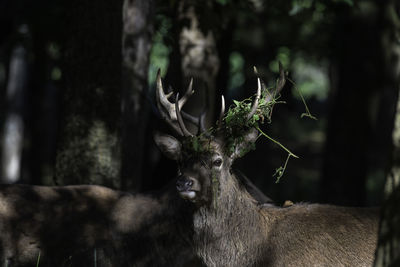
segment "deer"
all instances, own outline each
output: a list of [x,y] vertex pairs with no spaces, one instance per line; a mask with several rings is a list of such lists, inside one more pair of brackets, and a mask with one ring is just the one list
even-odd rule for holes
[[[203,266],[191,246],[192,226],[191,215],[194,207],[179,196],[174,180],[164,190],[154,193],[133,193],[120,191],[97,185],[39,186],[16,184],[0,184],[0,266],[8,267],[37,266],[43,267],[66,266],[95,266],[104,267],[135,266]],[[240,180],[248,192],[260,203],[268,203],[272,201],[267,197],[245,177],[241,175]],[[158,74],[158,85],[162,83]]]
[[[164,134],[155,134],[155,142],[165,156],[177,162],[178,170],[176,189],[180,197],[188,202],[191,209],[189,221],[192,227],[189,240],[196,255],[200,257],[206,266],[319,266],[372,266],[377,242],[379,218],[379,208],[344,207],[325,204],[296,203],[281,207],[271,204],[260,204],[246,190],[231,168],[234,161],[248,152],[254,145],[259,135],[259,128],[254,126],[250,121],[263,116],[261,105],[271,114],[274,98],[285,85],[286,75],[279,63],[279,76],[274,90],[268,91],[259,78],[257,91],[253,100],[248,106],[238,123],[229,125],[225,113],[225,103],[223,95],[221,99],[221,110],[216,127],[212,130],[205,129],[202,114],[197,118],[183,112],[181,107],[192,93],[192,81],[182,99],[176,94],[174,103],[170,100],[174,93],[165,93],[159,75],[157,81],[157,95],[159,107],[164,119],[175,132],[175,136]],[[187,130],[184,119],[199,126],[196,135]]]
[[[294,204],[284,208],[274,205],[243,177],[230,169],[234,160],[248,152],[258,137],[258,130],[253,127],[227,127],[224,98],[221,96],[221,111],[217,125],[212,132],[204,126],[205,112],[197,117],[180,110],[193,93],[192,80],[181,99],[178,93],[165,93],[159,71],[156,82],[156,100],[160,115],[174,134],[155,133],[154,140],[164,154],[177,162],[177,177],[162,191],[150,194],[124,192],[96,185],[48,186],[14,185],[0,185],[0,263],[4,266],[107,266],[193,266],[197,264],[209,266],[367,266],[372,264],[377,232],[377,210],[364,208],[349,208],[315,204]],[[245,115],[246,120],[252,120],[260,111],[260,107],[272,101],[271,94],[265,93],[258,78],[257,94]],[[285,84],[285,75],[280,66],[280,77],[274,91],[279,92]],[[197,134],[190,133],[185,126],[185,121],[197,125]],[[234,135],[239,138],[230,139]]]

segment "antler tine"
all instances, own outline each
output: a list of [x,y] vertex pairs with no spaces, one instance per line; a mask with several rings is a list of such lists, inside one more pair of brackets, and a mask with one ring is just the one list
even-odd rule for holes
[[279,78],[277,82],[276,88],[275,88],[274,92],[273,92],[266,97],[266,102],[268,103],[271,99],[274,95],[275,96],[280,93],[280,92],[283,88],[286,82],[286,76],[282,65],[280,61],[279,62]]
[[256,97],[254,101],[250,111],[247,117],[247,120],[251,119],[255,113],[257,109],[260,97],[261,97],[261,82],[259,77],[258,79],[258,85]]
[[169,92],[165,94],[167,100],[171,99],[170,98],[174,93],[173,89],[170,85],[168,88],[168,90]]
[[199,124],[199,120],[198,118],[187,113],[182,110],[180,112],[182,115],[183,119],[184,119],[195,125],[198,125]]
[[179,104],[179,109],[181,110],[183,105],[187,102],[188,98],[194,93],[194,90],[192,90],[193,84],[193,79],[192,77],[189,83],[188,87],[185,93],[181,99],[180,100],[178,104]]
[[[194,92],[194,90],[192,90],[193,82],[193,78],[191,78],[187,89],[184,95],[181,99],[179,105],[179,109],[181,110],[183,105],[184,104],[185,104],[188,99]],[[180,111],[180,112],[182,115],[182,117],[195,125],[199,125],[199,118],[191,115],[183,111]]]
[[[197,134],[203,133],[207,131],[205,127],[205,119],[206,117],[209,104],[208,91],[207,89],[204,95],[205,105],[201,114],[197,117],[191,115],[181,110],[180,114],[181,113],[183,118],[197,126],[198,128]],[[188,96],[192,92],[191,87],[192,87],[193,79],[191,79],[187,92]]]
[[[161,73],[160,68],[157,73],[157,78],[156,82],[157,86],[156,93],[156,98],[157,106],[159,110],[161,116],[165,121],[178,135],[183,136],[193,136],[186,128],[183,122],[181,113],[181,109],[188,99],[194,92],[192,89],[193,84],[193,80],[192,78],[187,89],[184,96],[179,100],[179,94],[176,95],[176,102],[172,103],[169,99],[173,94],[173,89],[170,93],[165,94],[161,78]],[[183,115],[191,122],[197,125],[199,123],[199,119],[188,114]]]
[[279,93],[283,88],[286,82],[286,78],[284,70],[282,65],[280,61],[279,64],[279,71],[280,75],[276,89],[275,88],[276,93]]
[[157,73],[157,77],[156,84],[157,84],[156,97],[157,103],[159,107],[160,111],[165,111],[170,115],[173,120],[174,118],[175,113],[170,104],[171,104],[168,100],[168,96],[169,98],[170,94],[166,95],[163,88],[162,83],[161,77],[161,73],[160,68]]
[[218,128],[221,128],[222,127],[223,119],[225,111],[225,100],[223,95],[221,95],[221,109],[218,122]]
[[176,115],[179,126],[184,136],[193,136],[186,128],[183,121],[182,117],[180,113],[179,102],[179,94],[178,92],[176,96],[175,107]]
[[200,115],[199,117],[196,117],[189,114],[181,110],[180,112],[182,115],[183,119],[184,119],[195,125],[199,127],[198,131],[199,133],[204,132],[206,131],[205,126],[205,122],[204,124],[206,113],[206,108]]
[[173,91],[167,94],[165,94],[162,83],[160,69],[159,69],[157,73],[156,86],[157,84],[156,93],[156,100],[158,109],[163,120],[180,136],[184,136],[184,134],[180,127],[177,123],[177,120],[175,104],[172,103],[168,100],[173,93]]
[[189,114],[181,110],[180,112],[182,116],[182,118],[197,126],[198,128],[198,133],[201,133],[206,131],[205,126],[205,122],[204,124],[206,114],[206,110],[201,113],[199,117],[196,117]]
[[206,132],[205,123],[206,111],[203,111],[199,117],[198,130],[198,134],[200,134]]
[[[181,110],[183,105],[185,104],[188,99],[194,92],[194,90],[192,90],[193,82],[193,78],[191,78],[187,89],[184,95],[181,99],[179,103],[179,109]],[[183,118],[187,120],[195,125],[197,125],[199,124],[199,120],[198,118],[187,113],[183,111],[180,111],[181,115],[182,113]]]

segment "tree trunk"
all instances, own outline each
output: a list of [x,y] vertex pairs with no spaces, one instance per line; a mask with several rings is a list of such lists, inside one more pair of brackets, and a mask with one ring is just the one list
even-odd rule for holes
[[64,84],[62,102],[61,119],[56,158],[55,180],[56,184],[101,184],[116,188],[120,187],[120,159],[121,155],[119,145],[121,109],[121,58],[122,2],[105,0],[93,2],[73,0],[65,2],[65,23],[63,30],[66,39],[62,42],[65,46],[63,53],[63,80]]
[[23,116],[24,94],[26,94],[26,89],[28,77],[28,53],[25,47],[21,44],[17,44],[13,50],[11,55],[8,82],[6,92],[6,102],[7,107],[4,124],[2,147],[2,172],[0,182],[3,183],[14,183],[20,181],[21,175],[21,164],[24,139],[24,120]]
[[149,55],[152,43],[154,7],[154,2],[151,0],[124,0],[123,11],[123,25],[122,48],[123,61],[122,68],[123,79],[122,96],[122,116],[123,120],[122,133],[122,158],[121,181],[121,188],[125,190],[139,191],[141,189],[143,174],[143,163],[145,144],[145,136],[148,120],[149,113],[148,88],[148,79]]
[[[187,0],[183,0],[179,2],[178,9],[179,40],[180,68],[182,75],[182,79],[181,83],[183,91],[186,89],[191,79],[193,78],[193,88],[196,92],[188,101],[183,110],[195,116],[200,115],[205,107],[205,100],[208,100],[207,113],[205,124],[206,128],[210,127],[214,122],[214,116],[216,100],[216,80],[219,69],[220,62],[217,51],[216,41],[213,33],[210,29],[204,30],[205,27],[201,27],[200,23],[200,19],[192,2]],[[189,129],[193,132],[198,128],[194,125],[188,125]]]
[[384,194],[384,202],[381,215],[378,244],[374,266],[399,266],[400,262],[400,205],[399,207],[400,199],[400,102],[399,100],[397,107],[395,122],[395,126],[393,130],[393,155],[392,166],[387,176]]
[[[400,266],[400,167],[400,102],[398,96],[400,88],[400,3],[394,0],[388,0],[381,7],[381,12],[383,16],[383,24],[382,49],[384,52],[384,71],[385,75],[383,80],[384,92],[391,92],[394,98],[397,99],[397,108],[394,119],[394,125],[392,133],[392,157],[391,166],[387,174],[384,195],[384,202],[382,210],[377,251],[374,266]],[[381,100],[387,100],[386,97]],[[393,116],[390,117],[393,122]]]
[[376,13],[348,7],[338,11],[337,27],[336,32],[338,43],[333,43],[334,51],[334,69],[337,76],[333,78],[331,97],[331,102],[327,133],[326,152],[322,179],[321,201],[344,205],[361,206],[366,204],[366,179],[368,172],[368,167],[371,162],[371,150],[373,121],[376,116],[379,83],[380,79],[375,66],[379,66],[379,33],[376,23]]

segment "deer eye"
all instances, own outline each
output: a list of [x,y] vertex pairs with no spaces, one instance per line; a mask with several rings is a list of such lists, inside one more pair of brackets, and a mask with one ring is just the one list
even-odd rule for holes
[[218,167],[220,167],[222,163],[222,159],[219,158],[213,161],[213,166]]

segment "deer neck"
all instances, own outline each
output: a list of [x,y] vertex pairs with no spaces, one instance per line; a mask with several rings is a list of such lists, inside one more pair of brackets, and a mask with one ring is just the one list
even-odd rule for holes
[[265,218],[260,212],[256,202],[238,182],[235,177],[231,176],[221,180],[219,187],[219,194],[216,203],[210,207],[201,207],[194,215],[194,245],[196,252],[204,261],[209,266],[246,266],[253,265],[254,259],[259,258],[256,255],[263,245],[265,229]]

